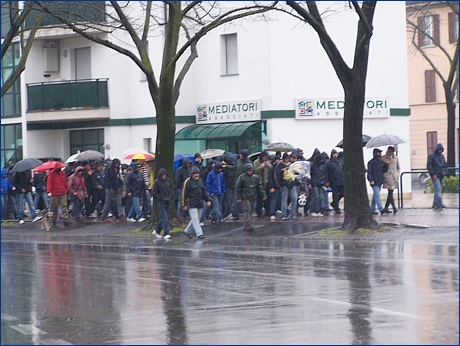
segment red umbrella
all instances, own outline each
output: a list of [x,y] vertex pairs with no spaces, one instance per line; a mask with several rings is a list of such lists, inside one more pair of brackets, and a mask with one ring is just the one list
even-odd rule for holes
[[124,160],[126,160],[131,159],[138,160],[140,159],[145,160],[149,158],[155,158],[155,155],[153,154],[141,152],[137,153],[128,154],[124,156]]
[[57,168],[61,168],[66,167],[66,165],[59,161],[48,161],[34,168],[34,171],[38,172],[42,172],[51,170]]

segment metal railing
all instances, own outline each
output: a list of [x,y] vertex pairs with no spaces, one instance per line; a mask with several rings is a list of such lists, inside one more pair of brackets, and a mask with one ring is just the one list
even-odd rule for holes
[[[429,174],[428,170],[423,170],[419,169],[421,170],[415,170],[403,172],[400,175],[400,187],[398,190],[398,208],[404,208],[403,205],[403,178],[404,174],[419,174],[424,173],[428,175],[429,178]],[[447,171],[455,170],[453,171],[458,172],[459,168],[460,167],[448,167]]]
[[27,112],[36,111],[75,109],[94,108],[109,107],[108,96],[108,78],[103,79],[69,80],[68,81],[46,82],[27,84],[27,97],[28,103]]

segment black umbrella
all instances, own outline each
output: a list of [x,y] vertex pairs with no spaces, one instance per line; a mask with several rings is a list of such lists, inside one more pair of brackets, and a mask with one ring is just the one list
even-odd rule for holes
[[[362,137],[362,145],[363,147],[366,146],[367,142],[373,137],[363,134]],[[343,149],[343,140],[342,140],[335,146]]]
[[14,166],[12,170],[14,172],[22,172],[33,169],[34,168],[44,163],[42,161],[37,159],[38,158],[27,158],[17,162]]

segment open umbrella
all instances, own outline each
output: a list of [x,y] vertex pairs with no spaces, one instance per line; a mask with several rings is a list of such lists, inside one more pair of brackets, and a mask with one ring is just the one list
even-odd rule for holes
[[86,151],[79,153],[76,157],[76,161],[83,161],[94,160],[102,158],[105,158],[105,155],[102,153],[98,151],[92,150],[86,150]]
[[[372,137],[365,134],[363,134],[362,137],[362,146],[364,147]],[[335,146],[343,149],[343,140],[342,140]]]
[[174,155],[174,163],[173,168],[175,172],[182,164],[185,158],[189,158],[192,162],[194,159],[194,155],[184,154],[178,154]]
[[65,163],[72,163],[77,162],[77,158],[76,160],[77,156],[81,153],[80,152],[79,150],[77,153],[72,155],[67,159]]
[[48,161],[34,168],[34,171],[38,172],[42,172],[50,170],[57,168],[63,168],[67,166],[63,163],[59,161]]
[[203,159],[208,159],[213,157],[220,156],[224,154],[225,150],[217,149],[207,149],[200,153],[200,154]]
[[155,155],[147,152],[146,153],[142,152],[140,152],[133,154],[129,154],[124,157],[124,160],[130,160],[128,159],[135,160],[145,160],[149,158],[155,158]]
[[142,148],[138,147],[132,147],[125,150],[124,149],[123,156],[124,158],[129,155],[133,155],[139,153],[148,153],[148,151]]
[[44,163],[36,158],[27,158],[17,162],[14,166],[12,170],[14,172],[22,172],[33,169],[34,168]]
[[289,152],[296,149],[297,148],[288,143],[282,142],[276,142],[278,143],[273,143],[269,144],[266,148],[263,149],[266,151],[278,151]]
[[390,145],[395,145],[403,143],[405,143],[405,141],[399,137],[395,135],[387,134],[381,134],[383,135],[376,136],[369,140],[366,145],[366,148],[370,148],[379,147]]

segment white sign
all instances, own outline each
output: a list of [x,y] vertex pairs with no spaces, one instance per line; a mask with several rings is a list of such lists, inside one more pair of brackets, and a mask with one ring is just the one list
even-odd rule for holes
[[196,123],[199,124],[221,123],[238,122],[253,121],[261,120],[261,100],[251,100],[249,101],[238,101],[215,103],[204,105],[198,105],[197,108]]
[[[295,115],[296,119],[342,119],[344,114],[345,103],[343,99],[335,98],[303,98],[301,99],[295,99]],[[364,118],[384,118],[389,117],[390,113],[387,98],[377,98],[366,98],[364,106]]]

